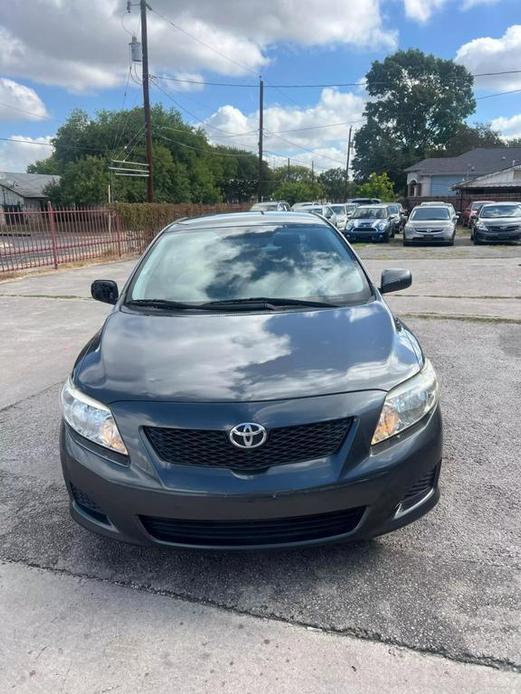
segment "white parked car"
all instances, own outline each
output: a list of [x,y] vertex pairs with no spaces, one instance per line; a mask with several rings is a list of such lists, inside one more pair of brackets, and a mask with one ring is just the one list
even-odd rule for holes
[[279,211],[277,212],[286,211],[290,211],[290,206],[288,202],[282,201],[268,201],[264,202],[260,202],[253,204],[249,211],[255,211],[259,212],[264,211]]
[[[335,203],[333,204],[329,204],[334,213],[336,218],[336,225],[339,230],[344,231],[348,220],[348,213],[347,209],[348,205],[344,204],[339,204]],[[354,205],[353,210],[354,212]]]
[[331,206],[326,204],[315,204],[317,205],[312,205],[301,208],[297,211],[301,212],[305,212],[320,215],[325,218],[334,225],[337,226],[337,218],[335,213]]
[[314,202],[299,202],[295,203],[291,206],[292,211],[301,211],[305,208],[316,206],[320,206],[321,204],[320,202],[316,201]]

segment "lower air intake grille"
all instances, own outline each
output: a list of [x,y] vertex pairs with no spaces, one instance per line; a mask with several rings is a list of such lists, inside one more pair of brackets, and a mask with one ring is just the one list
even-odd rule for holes
[[427,495],[428,492],[435,486],[438,469],[438,465],[422,477],[409,487],[401,502],[402,506],[406,506],[416,502],[418,500]]
[[239,449],[230,442],[226,430],[196,430],[168,428],[145,427],[145,432],[157,455],[166,462],[173,464],[228,468],[236,470],[247,470],[252,471],[265,469],[271,466],[299,462],[332,455],[339,449],[348,431],[351,422],[350,418],[346,418],[316,423],[269,429],[267,442],[257,449]]
[[148,533],[156,539],[165,542],[188,545],[216,547],[228,547],[272,545],[323,539],[345,534],[354,530],[361,520],[365,506],[351,509],[324,514],[275,519],[219,521],[175,519],[142,516],[141,520]]
[[71,483],[70,482],[71,491],[75,502],[80,508],[95,519],[104,523],[108,523],[108,518],[100,507],[83,491]]

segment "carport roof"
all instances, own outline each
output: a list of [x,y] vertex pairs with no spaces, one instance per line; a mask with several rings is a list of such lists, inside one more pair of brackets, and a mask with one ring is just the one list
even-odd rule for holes
[[60,176],[55,175],[26,173],[6,172],[0,171],[0,185],[11,190],[24,198],[43,198],[47,197],[44,191],[47,186],[52,183],[59,182]]
[[473,149],[456,157],[440,157],[424,159],[404,170],[409,173],[416,172],[426,175],[438,175],[457,174],[466,175],[470,170],[476,174],[485,174],[511,167],[513,161],[521,162],[521,147],[486,147]]

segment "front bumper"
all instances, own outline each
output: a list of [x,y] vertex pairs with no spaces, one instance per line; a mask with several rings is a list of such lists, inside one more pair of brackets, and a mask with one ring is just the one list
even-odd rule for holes
[[491,231],[474,228],[474,235],[477,240],[484,242],[492,242],[515,241],[521,240],[521,229],[513,231],[507,231],[503,232],[499,231]]
[[381,230],[377,228],[370,228],[366,229],[357,227],[350,229],[346,229],[344,233],[348,241],[381,241],[390,237],[390,229],[388,228]]
[[421,232],[421,231],[405,229],[404,232],[404,240],[413,243],[424,243],[428,244],[443,243],[447,243],[452,240],[454,233],[452,229],[439,231],[427,232]]
[[431,509],[439,499],[438,480],[442,450],[442,427],[440,411],[438,407],[409,431],[369,449],[366,429],[374,430],[374,417],[367,412],[355,419],[338,453],[330,458],[272,467],[261,473],[234,473],[230,470],[163,464],[150,454],[146,464],[139,453],[125,466],[77,435],[66,425],[62,425],[60,446],[63,472],[70,498],[72,518],[89,530],[130,543],[213,549],[254,549],[297,546],[365,539],[392,531],[417,519]]

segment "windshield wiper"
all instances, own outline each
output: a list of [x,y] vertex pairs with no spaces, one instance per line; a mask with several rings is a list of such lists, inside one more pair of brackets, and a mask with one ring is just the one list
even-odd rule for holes
[[129,300],[125,302],[126,306],[134,307],[155,308],[169,310],[199,309],[200,305],[198,304],[191,304],[172,300],[160,299],[135,299],[133,300]]
[[337,305],[332,303],[322,301],[272,297],[250,297],[248,298],[242,298],[226,300],[217,300],[198,305],[199,308],[206,309],[218,308],[221,307],[231,309],[249,309],[258,307],[270,310],[273,310],[279,307],[290,306],[298,306],[324,308],[337,307]]

